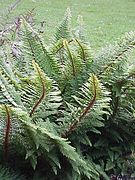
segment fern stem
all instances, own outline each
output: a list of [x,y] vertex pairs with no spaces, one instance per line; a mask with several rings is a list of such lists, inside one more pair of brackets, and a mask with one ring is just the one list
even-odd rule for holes
[[6,122],[6,128],[4,142],[4,159],[7,160],[8,153],[9,141],[9,136],[11,124],[11,118],[9,110],[7,106],[5,105],[4,105],[6,112],[7,117]]
[[73,74],[74,78],[75,76],[76,72],[75,74],[75,68],[74,64],[73,57],[68,46],[68,42],[66,41],[64,41],[64,44],[68,52],[68,53],[71,63]]
[[82,58],[85,63],[86,61],[85,53],[83,47],[79,41],[77,40],[79,39],[75,39],[82,51]]
[[42,86],[42,93],[40,97],[35,104],[32,109],[30,113],[30,116],[31,118],[36,109],[40,104],[44,98],[46,93],[45,94],[46,91],[45,84],[42,78],[41,72],[39,70],[35,62],[35,66],[37,71],[39,75]]
[[[94,94],[93,99],[89,102],[88,106],[84,109],[79,118],[79,121],[81,121],[81,119],[85,117],[88,112],[94,105],[96,101],[97,91],[96,93],[96,89],[95,80],[94,82]],[[94,78],[93,79],[94,81]]]
[[[57,54],[64,46],[64,44],[62,44],[57,50],[55,53]],[[69,44],[75,40],[72,39],[68,41],[68,45]]]
[[65,138],[70,134],[72,134],[70,133],[76,129],[78,125],[86,115],[91,108],[92,110],[92,108],[94,105],[96,101],[97,93],[95,80],[93,75],[92,77],[93,79],[94,91],[94,95],[92,99],[88,104],[86,108],[84,108],[81,114],[77,120],[71,124],[69,128],[66,132],[67,133],[62,134],[62,137]]

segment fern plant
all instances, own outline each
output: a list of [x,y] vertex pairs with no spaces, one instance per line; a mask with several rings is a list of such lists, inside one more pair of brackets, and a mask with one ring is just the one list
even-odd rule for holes
[[[68,9],[63,20],[52,39],[52,43],[47,46],[44,41],[40,33],[36,31],[32,24],[28,20],[27,16],[19,16],[19,28],[14,31],[14,36],[0,46],[0,134],[1,160],[4,165],[5,161],[10,167],[13,164],[13,169],[19,169],[29,179],[63,180],[108,179],[110,173],[120,174],[129,172],[133,176],[132,172],[134,167],[126,166],[129,158],[134,162],[134,131],[135,93],[134,89],[135,81],[135,65],[132,56],[129,56],[135,45],[135,33],[131,32],[122,37],[118,42],[103,49],[94,55],[89,44],[85,39],[82,30],[82,18],[79,16],[78,25],[76,31],[72,30],[71,25],[71,14],[69,9]],[[15,163],[12,162],[11,157],[15,159]],[[16,45],[14,50],[12,44]]]
[[21,180],[25,179],[25,177],[21,175],[20,176],[18,172],[18,175],[17,172],[13,172],[9,169],[6,167],[0,167],[0,178],[4,180]]

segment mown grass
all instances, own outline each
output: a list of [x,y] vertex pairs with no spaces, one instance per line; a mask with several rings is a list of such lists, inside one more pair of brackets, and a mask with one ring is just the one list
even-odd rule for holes
[[[67,7],[71,7],[73,22],[74,27],[76,24],[77,15],[82,15],[84,19],[85,24],[85,28],[87,31],[87,35],[88,39],[91,43],[92,47],[97,48],[104,46],[108,41],[108,43],[115,39],[119,37],[124,33],[135,29],[135,0],[63,0],[23,0],[15,11],[16,15],[17,14],[23,13],[32,8],[36,8],[35,13],[36,11],[36,18],[38,22],[44,21],[46,22],[45,31],[45,36],[47,40],[50,38],[55,31],[55,26],[60,22]],[[13,3],[13,0],[0,0],[0,11],[7,7],[11,3]]]

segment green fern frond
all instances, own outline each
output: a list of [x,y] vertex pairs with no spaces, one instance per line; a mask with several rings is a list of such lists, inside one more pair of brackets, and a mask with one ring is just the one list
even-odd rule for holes
[[13,85],[12,82],[11,84],[7,76],[2,72],[0,72],[0,92],[1,96],[0,98],[1,100],[1,104],[5,103],[5,102],[12,105],[16,107],[20,106],[23,107],[23,105],[20,98],[19,94],[16,89]]
[[[102,123],[103,119],[102,120],[101,114],[108,113],[110,112],[106,112],[109,110],[109,101],[110,103],[109,93],[106,89],[106,92],[104,88],[101,84],[95,75],[91,75],[86,84],[81,88],[79,89],[81,90],[79,94],[80,97],[74,96],[73,97],[78,104],[79,102],[80,108],[74,112],[76,108],[72,108],[73,112],[74,115],[72,117],[72,114],[70,110],[71,115],[70,117],[72,120],[72,124],[70,120],[68,123],[71,123],[66,131],[63,135],[63,137],[67,137],[70,133],[78,128],[78,126],[81,126],[80,130],[83,129],[82,125],[86,126],[84,128],[85,130],[90,127],[91,127],[91,132],[92,130],[96,132],[96,129],[93,127],[101,127],[105,124]],[[102,110],[104,109],[107,109],[107,111]],[[101,113],[100,115],[98,114]],[[74,116],[74,120],[73,119]]]
[[[55,145],[65,157],[66,157],[73,167],[74,171],[85,175],[89,178],[93,176],[94,174],[98,179],[98,174],[94,168],[89,164],[88,164],[82,159],[80,157],[75,151],[75,150],[66,140],[62,138],[57,135],[57,132],[55,133],[53,128],[52,125],[50,130],[48,130],[48,125],[45,123],[41,123],[41,127],[40,124],[36,125],[32,123],[28,114],[20,109],[15,108],[11,108],[12,117],[12,121],[14,121],[18,116],[18,120],[22,125],[22,133],[16,134],[15,133],[13,137],[12,135],[12,141],[16,143],[17,143],[18,140],[21,139],[25,142],[26,142],[26,145],[24,143],[20,142],[21,144],[19,145],[24,145],[27,151],[26,158],[30,159],[31,163],[32,163],[33,167],[35,167],[36,159],[34,160],[33,158],[37,158],[38,157],[38,153],[37,155],[36,151],[51,151],[52,147]],[[0,108],[2,114],[5,113],[3,112],[5,111]],[[46,139],[46,144],[41,143]],[[25,136],[23,132],[23,130],[25,133]],[[27,137],[27,141],[26,141],[26,137]],[[33,146],[35,143],[35,147]],[[33,159],[35,162],[34,164]]]
[[59,75],[60,71],[59,65],[57,61],[53,56],[47,49],[44,44],[41,38],[38,33],[34,31],[30,25],[24,20],[23,21],[24,32],[23,41],[24,41],[23,44],[24,50],[25,50],[23,54],[26,62],[29,63],[27,62],[32,63],[30,62],[34,59],[46,73],[48,75],[51,77],[57,77],[54,75]]
[[109,96],[108,98],[109,93],[106,89],[106,92],[104,87],[105,86],[103,86],[95,75],[91,75],[89,79],[88,78],[88,82],[84,84],[80,90],[81,90],[79,94],[81,98],[78,98],[74,96],[75,100],[79,103],[82,108],[84,108],[84,110],[82,114],[83,118],[86,115],[89,110],[95,106],[96,106],[96,102],[100,104],[101,102],[105,102],[106,100],[107,104],[106,109],[109,104],[108,103],[110,99]]
[[[129,71],[129,70],[131,63],[132,60],[130,58],[130,62],[128,59],[129,55],[135,47],[135,34],[134,32],[130,32],[128,33],[127,33],[117,42],[113,45],[111,45],[101,50],[97,55],[94,60],[93,66],[92,67],[95,72],[98,73],[98,76],[103,76],[105,79],[105,81],[109,81],[111,83],[123,77],[130,72]],[[94,65],[97,68],[95,69],[94,70]],[[109,79],[106,78],[109,77]]]
[[71,13],[69,8],[68,7],[65,13],[65,15],[63,19],[63,20],[59,26],[58,28],[57,26],[57,30],[54,38],[54,42],[56,42],[61,39],[68,39],[66,40],[71,39],[71,31],[70,27],[71,21]]
[[80,15],[78,15],[77,20],[77,26],[74,31],[74,34],[75,38],[79,39],[83,42],[86,42],[85,32],[84,25],[83,17]]

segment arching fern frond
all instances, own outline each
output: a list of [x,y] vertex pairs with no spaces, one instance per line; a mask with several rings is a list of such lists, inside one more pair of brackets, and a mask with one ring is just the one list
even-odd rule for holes
[[[26,152],[26,158],[30,160],[32,164],[33,168],[34,166],[34,169],[37,163],[37,159],[43,151],[44,152],[50,152],[50,157],[51,155],[51,151],[56,148],[63,154],[71,164],[73,168],[74,171],[80,175],[80,174],[84,174],[87,178],[93,177],[98,178],[98,174],[91,164],[87,164],[76,152],[74,148],[64,139],[58,136],[57,132],[52,128],[54,128],[51,123],[47,122],[42,122],[38,124],[36,124],[32,123],[31,118],[30,118],[28,113],[17,108],[10,108],[10,111],[12,119],[12,123],[14,123],[14,121],[18,121],[20,125],[21,131],[20,133],[13,133],[12,136],[11,142],[16,144],[16,146],[19,142],[19,144]],[[0,114],[3,114],[2,115],[1,124],[3,119],[4,122],[4,109],[0,108]],[[48,124],[51,128],[48,129]],[[6,110],[5,113],[6,115]]]
[[21,98],[31,117],[34,113],[34,117],[38,117],[46,118],[52,114],[58,113],[57,112],[58,107],[61,105],[62,98],[61,97],[61,93],[55,82],[47,77],[45,73],[41,70],[37,63],[33,60],[33,64],[35,73],[33,73],[32,77],[28,78],[26,82],[22,78],[23,85],[22,83]]
[[0,102],[1,104],[6,103],[11,104],[11,105],[16,107],[20,106],[23,107],[23,105],[20,98],[19,94],[13,84],[11,83],[10,82],[8,78],[4,72],[0,72],[0,98],[1,102]]
[[[93,62],[94,62],[92,68],[94,72],[98,73],[99,78],[101,76],[105,77],[105,81],[108,81],[108,79],[110,83],[112,83],[117,80],[122,78],[123,77],[128,73],[129,73],[129,69],[131,64],[131,58],[129,61],[129,54],[135,47],[135,34],[134,32],[131,32],[127,33],[117,42],[113,45],[107,46],[107,47],[102,49],[96,56]],[[96,69],[94,68],[95,66],[96,68]],[[109,79],[106,78],[109,77]]]
[[[74,131],[80,126],[81,133],[82,131],[83,128],[83,124],[85,127],[85,132],[87,132],[87,128],[90,130],[89,128],[91,128],[91,131],[97,132],[96,131],[95,127],[101,127],[105,124],[102,123],[103,119],[102,118],[102,114],[110,113],[109,112],[109,103],[110,99],[108,95],[109,95],[109,92],[106,90],[104,88],[95,75],[91,75],[87,83],[84,84],[80,89],[79,96],[73,96],[73,97],[78,104],[79,102],[79,106],[80,108],[74,112],[75,110],[76,109],[72,107],[73,113],[74,114],[73,116],[71,112],[71,120],[69,120],[69,126],[65,133],[62,135],[63,137],[67,136]],[[76,112],[76,116],[75,114]]]
[[41,95],[37,101],[32,108],[31,112],[30,113],[30,118],[32,116],[38,106],[42,101],[45,97],[46,95],[46,87],[45,80],[43,79],[45,79],[43,75],[44,75],[40,68],[39,68],[38,64],[33,61],[33,65],[35,70],[38,75],[40,83],[42,87],[41,89],[42,89]]
[[31,26],[24,20],[23,19],[22,25],[24,30],[23,31],[23,48],[24,50],[23,55],[28,65],[28,61],[30,64],[33,59],[34,59],[46,73],[48,76],[53,77],[55,78],[57,74],[58,76],[60,72],[60,70],[59,65],[57,61],[53,56],[47,49],[44,44],[44,43],[41,38],[39,34],[33,30]]
[[54,38],[54,42],[55,44],[58,40],[63,39],[68,39],[66,40],[71,39],[71,31],[70,27],[71,19],[71,13],[69,8],[68,7],[65,13],[65,15],[63,19],[63,20],[59,26],[58,28],[57,26],[57,30]]
[[84,25],[83,17],[80,15],[78,15],[77,20],[77,26],[74,31],[74,34],[75,38],[79,39],[83,42],[86,42],[85,32]]

